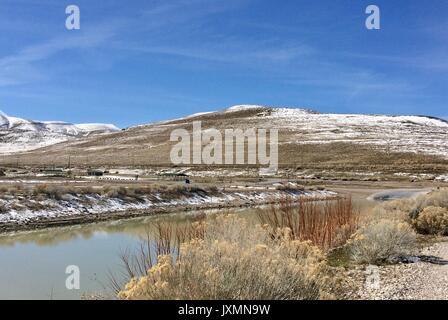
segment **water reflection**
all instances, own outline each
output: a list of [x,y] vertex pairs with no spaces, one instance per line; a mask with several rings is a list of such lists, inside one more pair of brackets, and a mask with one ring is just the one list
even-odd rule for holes
[[181,224],[193,219],[194,215],[187,215],[189,216],[175,214],[167,216],[138,218],[82,225],[52,228],[45,229],[4,234],[0,235],[0,246],[13,246],[17,244],[27,244],[32,243],[41,246],[52,246],[78,239],[86,240],[90,240],[95,237],[102,237],[106,238],[116,234],[126,234],[138,238],[146,234],[146,232],[151,230],[153,224],[161,221],[176,224]]
[[[34,244],[40,246],[52,246],[80,239],[87,241],[99,237],[107,238],[114,235],[123,234],[133,237],[137,239],[145,235],[149,232],[154,232],[154,225],[160,222],[176,225],[181,225],[194,220],[200,215],[205,214],[209,218],[224,211],[210,210],[209,211],[175,214],[163,215],[135,218],[81,225],[51,228],[31,231],[23,231],[12,233],[0,234],[0,248],[8,246],[11,247],[18,244]],[[255,209],[240,209],[232,211],[244,215],[251,219],[255,216]]]

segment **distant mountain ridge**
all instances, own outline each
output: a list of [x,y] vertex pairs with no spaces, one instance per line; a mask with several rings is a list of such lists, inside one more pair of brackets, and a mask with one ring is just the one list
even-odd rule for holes
[[8,116],[0,110],[0,153],[10,153],[33,150],[42,147],[65,141],[70,139],[83,137],[95,134],[111,133],[121,130],[113,124],[90,123],[84,124],[75,124],[59,121],[34,121],[16,117]]

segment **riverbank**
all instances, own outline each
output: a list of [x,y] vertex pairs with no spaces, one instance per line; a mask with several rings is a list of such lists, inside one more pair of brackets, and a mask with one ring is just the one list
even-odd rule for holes
[[0,216],[0,233],[25,230],[29,230],[89,223],[154,215],[203,210],[217,209],[248,208],[256,206],[273,204],[286,197],[294,199],[305,198],[312,200],[320,200],[335,197],[335,192],[323,190],[301,190],[292,188],[283,190],[220,190],[216,189],[210,190],[195,188],[183,188],[174,192],[170,190],[153,192],[131,193],[122,189],[120,193],[111,195],[110,191],[106,194],[98,191],[89,193],[69,193],[56,196],[39,197],[34,193],[12,197],[4,197],[0,200],[0,204],[4,209]]

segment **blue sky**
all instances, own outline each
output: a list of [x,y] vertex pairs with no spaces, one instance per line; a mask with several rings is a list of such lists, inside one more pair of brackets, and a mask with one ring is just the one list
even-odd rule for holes
[[[71,122],[109,122],[122,127],[182,116],[196,112],[218,110],[236,104],[260,104],[264,105],[306,107],[325,112],[352,113],[422,114],[445,117],[448,92],[448,1],[432,0],[430,5],[418,0],[358,0],[302,0],[165,0],[161,1],[135,0],[74,0],[70,2],[58,0],[0,0],[0,110],[11,115],[40,120],[63,120]],[[68,31],[65,27],[65,7],[71,4],[79,5],[81,12],[81,30]],[[381,30],[366,30],[364,9],[370,4],[377,4],[381,10]]]

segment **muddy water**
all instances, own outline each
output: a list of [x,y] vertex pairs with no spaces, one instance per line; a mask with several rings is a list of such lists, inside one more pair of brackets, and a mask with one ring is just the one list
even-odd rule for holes
[[[111,293],[110,287],[109,272],[119,275],[123,270],[119,254],[128,249],[136,248],[148,231],[153,232],[153,223],[162,221],[177,225],[185,223],[194,218],[194,213],[187,215],[183,213],[163,216],[140,218],[85,225],[49,229],[0,235],[0,299],[80,299],[84,294],[99,293],[106,295]],[[80,290],[67,290],[66,285],[66,280],[69,275],[64,272],[69,265],[78,265],[80,272]],[[237,212],[249,219],[255,219],[255,211],[251,209],[245,209]],[[212,211],[208,215],[218,214],[220,212]]]

